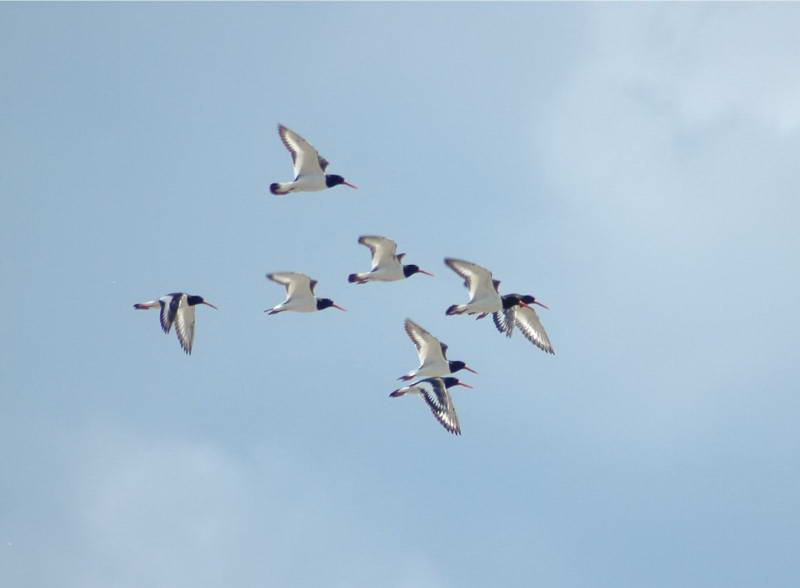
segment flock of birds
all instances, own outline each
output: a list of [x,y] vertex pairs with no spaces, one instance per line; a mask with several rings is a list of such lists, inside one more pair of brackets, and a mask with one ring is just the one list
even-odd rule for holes
[[[446,315],[476,315],[476,319],[482,319],[491,314],[498,332],[510,337],[515,327],[532,343],[546,353],[555,354],[552,345],[532,304],[548,308],[533,296],[514,293],[500,296],[499,289],[500,281],[493,279],[492,273],[482,266],[461,259],[445,258],[444,263],[463,279],[470,296],[467,304],[454,304],[447,308]],[[451,375],[461,370],[478,373],[461,361],[447,360],[448,346],[412,320],[405,319],[405,330],[417,349],[420,365],[398,379],[411,383],[392,392],[389,397],[398,397],[410,394],[420,394],[436,419],[450,433],[461,435],[461,428],[449,389],[456,386],[472,387]],[[305,139],[283,125],[278,125],[280,139],[293,157],[294,181],[270,184],[270,191],[275,195],[322,190],[342,184],[354,188],[358,188],[338,175],[325,173],[329,164]],[[133,308],[143,310],[159,308],[160,323],[164,333],[169,333],[174,324],[179,344],[187,354],[192,354],[195,326],[195,307],[201,304],[217,308],[203,297],[175,291],[155,300],[135,304]],[[434,276],[416,265],[402,263],[405,253],[398,254],[396,242],[385,237],[369,235],[359,237],[358,242],[370,249],[372,258],[371,271],[349,274],[348,283],[365,284],[371,281],[398,281],[418,273]],[[266,274],[267,278],[284,286],[287,292],[284,301],[264,311],[270,315],[286,312],[315,312],[330,308],[346,310],[330,299],[317,297],[315,293],[317,281],[302,273],[277,272]]]

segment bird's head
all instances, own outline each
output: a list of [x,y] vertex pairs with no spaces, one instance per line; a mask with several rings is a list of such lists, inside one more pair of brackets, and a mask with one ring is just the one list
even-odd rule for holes
[[332,307],[336,308],[342,311],[347,311],[343,308],[334,303],[331,299],[326,298],[322,298],[317,300],[317,310],[323,310],[327,308]]
[[444,377],[443,380],[446,388],[450,389],[448,388],[455,386],[461,386],[469,388],[473,388],[472,386],[462,382],[458,378],[452,377]]
[[414,264],[408,265],[403,265],[403,273],[406,278],[416,273],[420,273],[431,276],[435,276],[431,273],[423,270]]
[[462,361],[449,361],[450,373],[454,373],[462,369],[466,369],[466,370],[471,372],[477,374],[478,372],[469,367]]
[[204,300],[203,297],[195,295],[189,295],[187,298],[187,304],[190,306],[194,306],[200,304],[204,304],[209,306],[217,310],[217,307],[210,303]]
[[547,309],[547,306],[535,299],[535,297],[530,295],[510,294],[502,298],[504,310],[514,306],[529,307],[534,303]]
[[355,189],[358,189],[358,187],[346,181],[342,176],[334,174],[330,174],[325,176],[326,182],[326,187],[331,188],[338,185],[343,184]]

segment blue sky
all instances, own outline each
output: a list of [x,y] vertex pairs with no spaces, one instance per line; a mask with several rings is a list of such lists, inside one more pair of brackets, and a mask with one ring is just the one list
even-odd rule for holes
[[[800,146],[799,9],[796,5],[428,4],[0,4],[0,134],[4,316],[0,371],[0,584],[23,587],[377,586],[431,588],[501,586],[796,587],[800,474],[798,463],[798,217],[796,158]],[[540,314],[558,354],[548,357],[518,336],[506,341],[485,321],[443,316],[446,306],[467,300],[460,280],[441,263],[444,256],[463,257],[491,268],[505,290],[531,293],[551,307]],[[450,344],[450,355],[478,369],[454,395],[464,434],[457,439],[441,429],[418,398],[388,399],[396,377],[417,366],[414,349],[401,327],[408,316]],[[274,129],[280,121],[308,138],[344,177],[362,187],[280,198],[268,194],[269,182],[290,179],[290,160]],[[136,313],[130,305],[179,289],[202,295],[221,309],[200,308],[193,356],[160,332],[156,313]],[[347,274],[368,269],[369,253],[355,241],[363,233],[395,238],[408,261],[436,273],[393,284],[349,285]],[[267,317],[262,311],[282,300],[283,290],[263,275],[278,270],[302,271],[319,280],[318,291],[350,311]]]

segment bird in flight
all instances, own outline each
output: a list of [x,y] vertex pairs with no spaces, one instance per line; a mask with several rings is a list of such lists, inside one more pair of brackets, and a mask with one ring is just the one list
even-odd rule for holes
[[134,304],[134,309],[145,310],[160,307],[160,323],[164,333],[169,333],[173,324],[175,324],[177,337],[182,348],[187,354],[191,354],[193,343],[195,327],[195,305],[204,304],[216,309],[217,307],[206,301],[202,297],[181,292],[174,292],[155,300]]
[[449,361],[446,356],[448,346],[440,341],[419,325],[410,319],[406,319],[404,324],[406,332],[416,347],[419,359],[420,365],[417,369],[402,376],[397,379],[405,381],[447,376],[462,369],[478,374],[475,370],[469,367],[462,361]]
[[313,280],[304,274],[289,272],[276,272],[265,275],[267,278],[285,286],[286,290],[286,298],[282,303],[264,311],[271,315],[286,311],[303,312],[315,312],[331,307],[344,311],[346,310],[327,298],[316,298],[315,289],[318,280]]
[[314,147],[298,134],[283,125],[278,124],[279,136],[292,157],[294,173],[294,180],[290,182],[275,182],[270,185],[270,192],[275,195],[284,195],[292,192],[317,191],[343,184],[353,188],[358,187],[348,182],[340,175],[326,173],[329,162],[316,151]]
[[420,273],[432,276],[434,275],[413,264],[405,265],[401,263],[404,253],[396,254],[397,245],[395,241],[381,236],[364,235],[358,238],[358,243],[364,245],[370,249],[372,256],[371,271],[363,273],[353,273],[348,276],[348,281],[352,283],[363,284],[369,281],[397,281],[411,276],[416,273]]
[[444,378],[429,378],[421,380],[411,385],[396,390],[391,393],[389,397],[398,397],[408,394],[420,394],[439,423],[449,432],[456,435],[461,435],[460,424],[448,389],[455,386],[473,387],[460,381],[456,377],[446,377]]

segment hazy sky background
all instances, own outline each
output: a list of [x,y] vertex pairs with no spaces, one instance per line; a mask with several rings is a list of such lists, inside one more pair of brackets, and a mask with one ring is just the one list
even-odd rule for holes
[[[2,195],[0,414],[0,585],[18,588],[347,587],[796,587],[800,581],[800,515],[798,309],[800,95],[798,5],[446,4],[2,4],[0,10],[0,191]],[[463,257],[491,268],[505,290],[532,293],[551,307],[539,313],[558,353],[548,357],[517,335],[507,341],[487,322],[443,315],[446,306],[467,300],[460,280],[441,263],[444,256]],[[450,355],[478,369],[454,395],[464,434],[458,439],[441,429],[418,398],[389,399],[396,377],[417,366],[415,351],[401,326],[409,316],[450,344]],[[306,136],[331,162],[330,169],[362,187],[280,198],[268,194],[268,183],[291,178],[290,158],[277,137],[278,121]],[[157,313],[135,312],[130,305],[179,289],[202,295],[221,309],[200,308],[192,357],[159,330]],[[437,274],[391,284],[349,285],[346,274],[369,269],[369,254],[355,239],[370,232],[392,237],[411,262]],[[280,270],[302,271],[319,280],[318,292],[350,310],[264,316],[284,293],[263,274]]]

